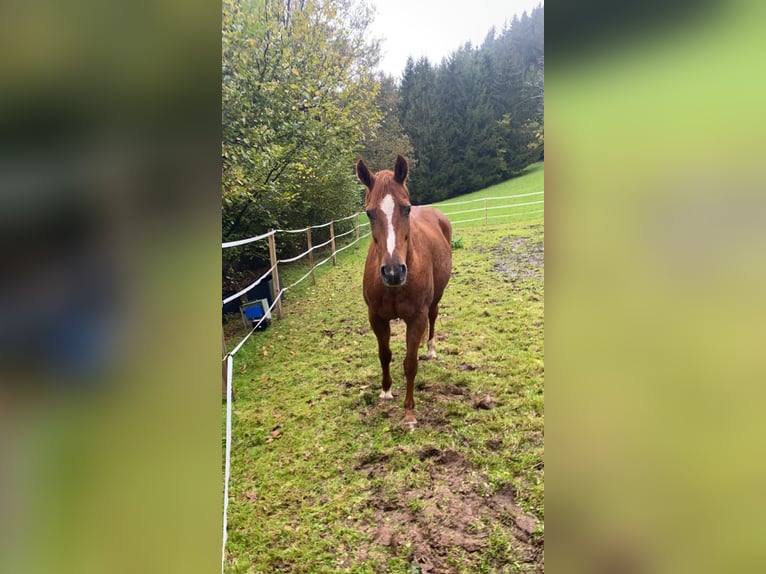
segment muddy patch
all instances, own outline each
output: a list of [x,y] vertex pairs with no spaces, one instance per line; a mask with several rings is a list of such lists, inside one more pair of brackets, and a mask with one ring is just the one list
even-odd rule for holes
[[503,275],[507,281],[514,283],[521,280],[529,279],[542,280],[544,276],[544,243],[541,236],[537,234],[531,237],[523,237],[507,236],[502,238],[498,244],[490,250],[495,257],[495,261],[493,265],[493,270]]
[[392,470],[393,458],[385,453],[366,453],[360,457],[357,469],[367,473],[370,478],[384,479],[370,492],[369,507],[374,508],[374,519],[362,527],[370,540],[360,551],[365,554],[382,550],[407,561],[414,573],[447,573],[453,571],[450,558],[460,556],[476,564],[490,564],[493,570],[504,571],[508,568],[525,572],[544,572],[543,541],[536,518],[525,513],[515,501],[515,493],[512,487],[506,486],[494,492],[482,474],[457,450],[426,445],[413,452],[411,471],[417,484],[393,493],[385,487],[385,479]]

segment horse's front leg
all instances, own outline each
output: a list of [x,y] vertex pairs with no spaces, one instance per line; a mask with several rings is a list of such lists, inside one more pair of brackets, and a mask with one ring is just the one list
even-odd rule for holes
[[382,390],[379,396],[382,399],[394,399],[391,391],[392,379],[390,373],[390,365],[392,354],[390,348],[390,325],[389,321],[370,314],[369,320],[372,328],[377,338],[379,358],[382,370]]
[[414,383],[418,368],[418,355],[419,347],[428,324],[428,317],[426,311],[410,319],[407,323],[407,353],[404,363],[404,367],[406,379],[406,393],[404,405],[405,411],[405,422],[412,430],[417,422],[414,413]]

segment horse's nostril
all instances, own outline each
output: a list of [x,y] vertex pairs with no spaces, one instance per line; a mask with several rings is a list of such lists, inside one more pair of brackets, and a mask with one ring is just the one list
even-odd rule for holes
[[380,270],[381,276],[387,285],[398,285],[403,283],[406,277],[406,265],[400,264],[395,264],[387,266],[381,266]]

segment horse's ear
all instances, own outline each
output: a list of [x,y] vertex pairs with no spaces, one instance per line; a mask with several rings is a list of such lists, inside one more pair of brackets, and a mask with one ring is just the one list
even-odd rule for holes
[[404,184],[407,178],[408,174],[408,163],[406,159],[401,155],[397,155],[394,168],[394,178],[397,183]]
[[364,185],[371,191],[374,186],[375,180],[375,176],[371,172],[362,159],[359,159],[356,165],[356,173],[359,180]]

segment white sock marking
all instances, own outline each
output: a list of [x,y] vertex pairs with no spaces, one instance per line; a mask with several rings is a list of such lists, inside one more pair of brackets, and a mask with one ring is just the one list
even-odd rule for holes
[[388,400],[394,398],[390,390],[388,391],[381,391],[379,398]]
[[388,252],[392,257],[395,247],[395,234],[393,226],[393,213],[395,205],[391,194],[387,194],[381,202],[381,208],[387,220],[387,238],[386,243]]
[[435,359],[436,357],[435,346],[435,342],[433,338],[428,340],[428,347],[427,358],[430,359]]

